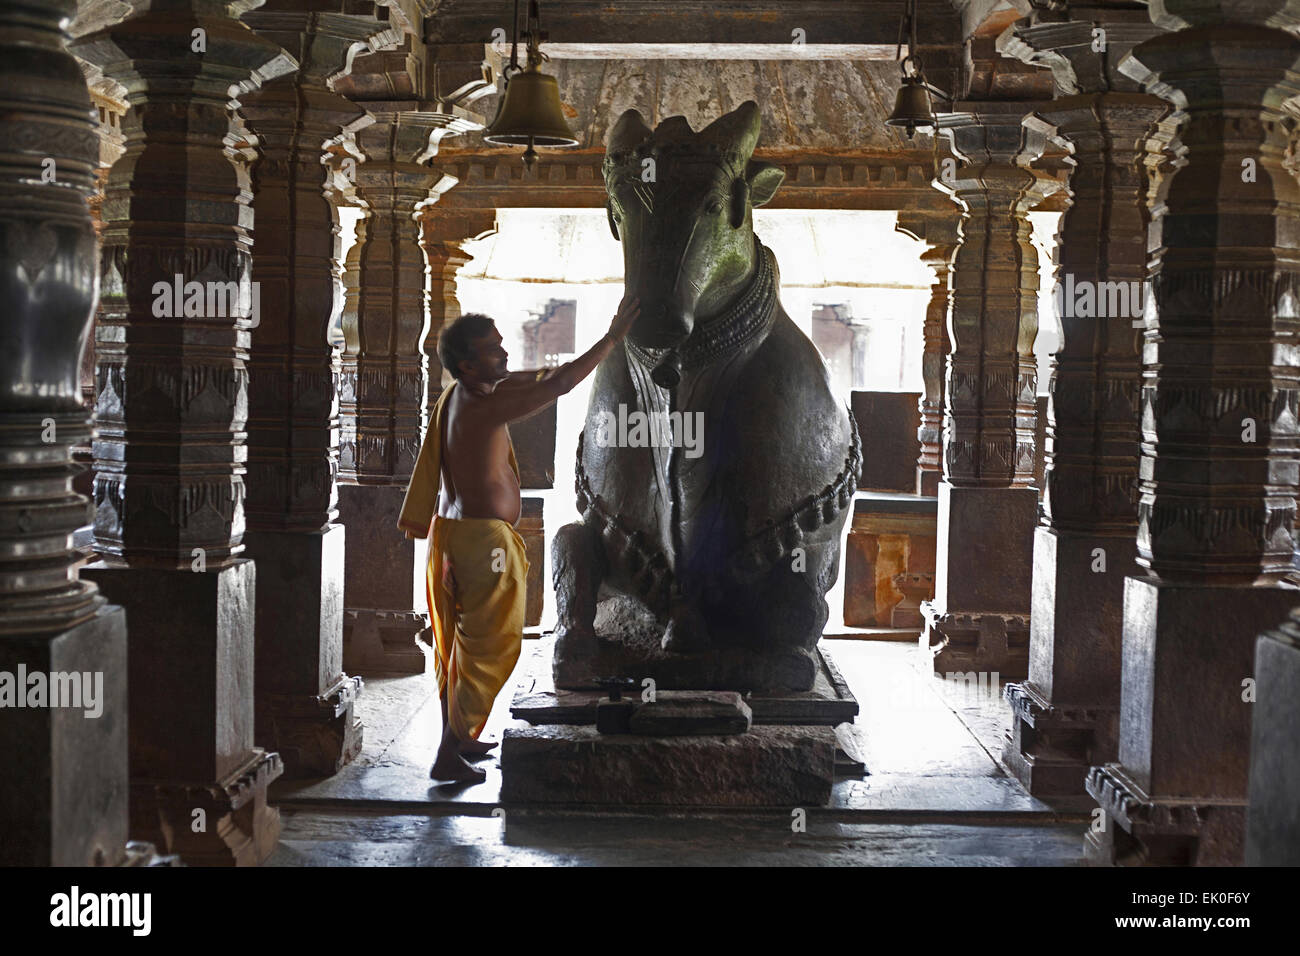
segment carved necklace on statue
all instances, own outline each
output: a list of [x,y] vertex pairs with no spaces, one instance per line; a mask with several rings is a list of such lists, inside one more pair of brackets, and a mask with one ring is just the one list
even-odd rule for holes
[[[770,329],[776,314],[777,297],[775,255],[755,237],[757,265],[753,279],[727,310],[708,322],[696,325],[690,336],[678,349],[684,368],[703,366],[740,350],[753,341],[761,339]],[[628,352],[640,364],[648,368],[655,368],[670,350],[665,348],[643,348],[626,337],[624,341]]]

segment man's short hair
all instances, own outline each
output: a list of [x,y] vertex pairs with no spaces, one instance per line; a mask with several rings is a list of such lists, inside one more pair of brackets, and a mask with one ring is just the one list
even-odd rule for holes
[[439,337],[438,346],[438,356],[443,367],[457,380],[461,379],[460,362],[476,360],[476,353],[472,346],[473,342],[491,333],[495,327],[494,320],[489,316],[479,313],[466,313],[457,318],[444,328]]

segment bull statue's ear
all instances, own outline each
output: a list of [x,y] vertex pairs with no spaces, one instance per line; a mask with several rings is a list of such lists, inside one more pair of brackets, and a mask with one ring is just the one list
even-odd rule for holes
[[746,179],[748,183],[751,203],[753,207],[759,207],[770,201],[784,179],[784,170],[779,166],[766,162],[750,160],[746,168]]
[[749,185],[745,178],[741,177],[733,181],[732,189],[730,223],[733,229],[738,229],[743,225],[748,211],[749,193]]
[[607,198],[606,207],[608,224],[614,239],[621,242],[621,238],[613,216],[612,208],[612,204]]

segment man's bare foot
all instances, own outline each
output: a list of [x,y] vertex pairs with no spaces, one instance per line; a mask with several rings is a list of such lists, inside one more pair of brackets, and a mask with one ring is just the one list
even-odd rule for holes
[[470,766],[458,756],[454,755],[445,760],[441,758],[433,764],[429,777],[435,781],[456,783],[471,784],[484,782],[487,774]]
[[489,755],[490,751],[498,746],[497,742],[493,741],[483,741],[470,739],[461,743],[460,748],[460,755],[463,757],[477,757]]

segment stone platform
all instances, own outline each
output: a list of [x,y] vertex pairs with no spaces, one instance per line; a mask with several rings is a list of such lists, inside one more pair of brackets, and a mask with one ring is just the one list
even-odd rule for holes
[[506,729],[502,744],[502,803],[592,804],[626,806],[789,807],[823,806],[830,801],[835,769],[836,736],[830,727],[756,727],[744,734],[692,736],[607,735],[599,733],[594,726],[552,725]]
[[[555,639],[548,635],[537,641],[525,643],[517,671],[521,675],[510,710],[511,716],[535,725],[595,724],[597,703],[607,695],[597,690],[556,690],[551,665]],[[811,691],[778,693],[755,692],[744,697],[756,725],[811,725],[832,727],[853,719],[859,712],[858,702],[830,657],[820,647],[816,650],[817,676]],[[639,689],[630,696],[640,696]]]

